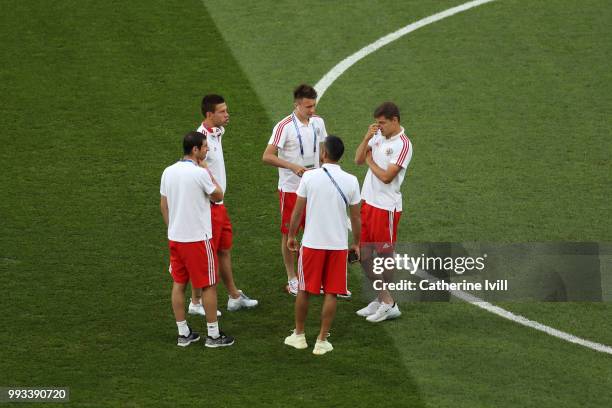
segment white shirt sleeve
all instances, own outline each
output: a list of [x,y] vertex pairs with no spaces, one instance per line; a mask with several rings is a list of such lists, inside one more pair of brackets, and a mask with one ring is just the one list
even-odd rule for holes
[[166,181],[166,172],[164,169],[164,172],[162,174],[160,186],[160,194],[163,196],[167,196],[167,189],[165,179]]
[[356,177],[353,177],[353,185],[350,193],[348,198],[350,206],[351,205],[358,205],[361,200],[360,190],[359,187],[359,183]]
[[320,134],[319,141],[324,141],[328,135],[327,131],[326,130],[325,124],[322,118],[321,117],[320,124]]
[[282,150],[286,142],[289,126],[284,121],[280,121],[273,129],[272,134],[269,140],[268,144],[273,145]]
[[389,163],[397,165],[406,169],[410,160],[409,159],[412,155],[410,143],[408,142],[403,142],[400,149],[396,149],[391,156]]
[[300,183],[296,192],[297,196],[304,198],[308,197],[307,196],[308,187],[307,184],[310,177],[309,176],[307,171],[306,173],[304,173],[300,181]]
[[202,169],[198,173],[197,181],[200,186],[204,192],[208,195],[212,194],[215,191],[216,187],[208,170]]

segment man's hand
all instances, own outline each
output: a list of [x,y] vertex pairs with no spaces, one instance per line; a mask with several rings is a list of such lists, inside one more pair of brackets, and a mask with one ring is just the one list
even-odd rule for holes
[[287,242],[287,246],[290,251],[297,252],[299,249],[299,245],[297,241],[295,236],[288,236]]
[[354,252],[357,256],[357,261],[359,261],[361,260],[360,253],[360,246],[357,244],[351,244],[350,249],[349,247],[349,252]]
[[369,141],[378,131],[380,127],[378,127],[380,126],[376,123],[370,125],[366,134],[364,137],[364,139]]
[[205,159],[200,161],[199,160],[198,165],[203,168],[208,168],[208,166],[206,161]]
[[293,172],[295,174],[300,177],[302,177],[302,176],[307,169],[304,167],[300,165],[295,164],[293,165],[292,165],[291,169]]

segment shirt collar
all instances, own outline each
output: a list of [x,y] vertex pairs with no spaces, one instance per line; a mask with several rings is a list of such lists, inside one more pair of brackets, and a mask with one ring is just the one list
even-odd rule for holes
[[309,127],[313,120],[313,117],[310,118],[308,122],[308,124],[304,124],[304,123],[300,121],[294,110],[292,113],[292,115],[295,115],[295,120],[298,126],[303,127]]
[[404,128],[402,127],[400,127],[400,132],[399,132],[390,138],[386,140],[393,141],[397,139],[402,135],[404,134]]
[[322,167],[336,168],[340,168],[339,164],[328,163],[324,163],[323,165],[322,163]]
[[207,133],[210,134],[215,135],[214,128],[209,127],[204,124],[204,122],[202,122],[202,126]]

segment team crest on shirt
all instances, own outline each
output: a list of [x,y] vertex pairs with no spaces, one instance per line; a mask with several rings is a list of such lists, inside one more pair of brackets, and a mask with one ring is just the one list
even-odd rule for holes
[[385,155],[390,156],[393,154],[393,150],[392,148],[388,148],[387,150],[386,148]]

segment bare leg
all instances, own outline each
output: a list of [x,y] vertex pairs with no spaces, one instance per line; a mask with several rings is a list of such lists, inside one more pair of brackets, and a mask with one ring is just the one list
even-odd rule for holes
[[177,322],[185,321],[185,299],[184,301],[185,293],[185,284],[181,284],[174,282],[173,285],[171,295],[171,301],[174,315]]
[[285,266],[287,274],[288,280],[296,279],[295,266],[295,253],[289,250],[287,246],[288,235],[283,233],[281,243],[281,248],[283,259]]
[[[393,276],[393,271],[387,272],[380,275],[373,273],[373,258],[374,254],[372,248],[368,246],[363,246],[361,249],[361,265],[364,272],[367,278],[372,282],[377,279],[381,279],[385,282],[390,282]],[[378,292],[378,298],[379,302],[383,302],[389,304],[393,304],[394,302],[393,298],[388,290],[382,290]]]
[[298,293],[295,304],[295,330],[296,334],[300,334],[304,333],[304,329],[305,321],[307,316],[309,304],[309,298],[310,294],[308,292],[300,290]]
[[[393,298],[388,290],[384,289],[386,290],[381,290],[379,293],[379,297],[383,303],[394,305],[393,304],[395,303]],[[381,276],[384,282],[392,282],[395,271],[396,270],[393,269],[389,270],[385,270]]]
[[232,298],[236,299],[240,297],[240,293],[239,293],[234,281],[231,260],[231,250],[221,250],[217,251],[219,263],[219,267],[222,280],[226,288],[228,293]]
[[213,323],[217,321],[217,298],[216,285],[213,285],[202,289],[202,294],[203,304],[206,316],[205,316],[207,323]]
[[331,328],[336,312],[337,298],[335,294],[325,294],[324,302],[322,307],[321,318],[321,325],[320,332],[318,338],[320,340],[325,340]]
[[199,304],[201,303],[202,289],[200,288],[193,288],[193,286],[192,285],[192,290],[191,303],[195,305]]

